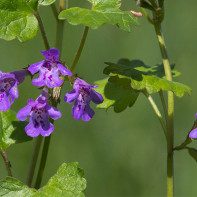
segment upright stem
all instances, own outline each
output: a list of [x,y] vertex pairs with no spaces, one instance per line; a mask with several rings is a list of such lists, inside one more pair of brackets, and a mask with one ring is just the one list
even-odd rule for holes
[[[168,129],[167,136],[167,196],[169,197],[173,197],[174,190],[173,175],[173,158],[174,134],[174,96],[173,92],[169,91],[168,92],[168,112],[169,122],[167,126],[167,131]],[[159,23],[155,22],[154,24],[155,30],[157,37],[161,53],[163,61],[164,68],[167,80],[172,81],[172,77],[171,70],[167,54],[166,46],[165,45],[164,38],[161,31],[161,26]]]
[[31,187],[32,182],[34,173],[35,171],[36,165],[38,158],[39,152],[41,145],[42,141],[42,137],[40,134],[35,140],[33,148],[30,162],[27,176],[26,181],[27,186]]
[[0,151],[1,154],[5,163],[5,165],[7,170],[8,176],[12,177],[11,168],[10,162],[9,162],[6,151]]
[[[44,144],[41,159],[39,168],[38,173],[36,180],[35,187],[37,189],[39,189],[42,181],[44,171],[46,164],[48,153],[51,137],[51,135],[47,137],[45,137],[44,142]],[[61,54],[62,46],[63,37],[64,27],[64,22],[58,20],[57,23],[58,23],[57,25],[56,42],[56,46],[60,51]],[[61,12],[64,8],[65,10],[65,0],[60,0],[60,10]],[[53,102],[52,100],[52,105],[53,107],[57,107],[57,102]],[[54,122],[52,119],[51,123],[53,124]]]
[[46,35],[46,34],[43,23],[42,24],[42,20],[39,13],[37,12],[33,14],[36,16],[36,17],[38,21],[42,36],[45,46],[46,50],[49,50],[50,48],[50,47],[47,36]]
[[75,68],[81,55],[83,49],[87,36],[89,28],[86,26],[83,33],[79,47],[74,59],[72,64],[70,68],[70,69],[72,72]]
[[38,189],[40,188],[40,186],[42,179],[45,167],[48,154],[49,144],[50,146],[51,135],[47,137],[46,137],[44,141],[43,152],[42,150],[42,155],[39,168],[37,177],[35,185],[35,188]]

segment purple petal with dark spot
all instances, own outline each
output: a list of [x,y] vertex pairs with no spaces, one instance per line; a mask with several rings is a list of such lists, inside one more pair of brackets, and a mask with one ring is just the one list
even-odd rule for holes
[[40,129],[39,128],[35,128],[33,122],[31,118],[30,117],[30,122],[29,123],[25,128],[25,130],[28,136],[33,137],[37,137],[40,133]]
[[84,111],[84,107],[86,107],[80,103],[77,102],[79,101],[75,101],[75,102],[72,108],[72,114],[75,119],[78,120],[80,119]]
[[6,111],[10,108],[11,104],[10,103],[9,96],[6,95],[6,93],[2,93],[1,95],[0,93],[0,111]]
[[49,136],[53,131],[54,130],[54,126],[51,122],[48,130],[42,130],[44,129],[40,130],[42,136],[45,137]]

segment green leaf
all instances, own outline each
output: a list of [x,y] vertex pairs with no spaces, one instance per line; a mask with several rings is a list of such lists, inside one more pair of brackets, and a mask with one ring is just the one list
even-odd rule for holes
[[102,95],[104,99],[104,102],[96,106],[99,108],[108,108],[112,106],[114,107],[114,111],[118,113],[124,110],[128,107],[129,107],[133,106],[138,97],[139,94],[140,93],[133,90],[130,85],[130,80],[123,78],[121,79],[117,76],[109,78],[108,78],[95,82],[98,86],[98,87],[94,89]]
[[136,17],[132,16],[134,15],[128,11],[122,11],[119,9],[121,5],[119,0],[90,0],[88,1],[92,4],[92,8],[91,10],[77,7],[75,7],[62,11],[59,15],[59,19],[67,19],[68,22],[73,25],[79,25],[81,24],[93,28],[91,29],[96,29],[105,24],[109,24],[116,25],[121,28],[121,29],[126,31],[130,31],[130,25],[133,24],[137,25],[138,23]]
[[56,0],[39,0],[39,5],[41,5],[45,6],[53,4]]
[[193,148],[189,148],[188,146],[187,150],[188,148],[188,152],[192,158],[194,158],[197,163],[197,150]]
[[38,29],[38,23],[36,17],[32,14],[37,11],[38,7],[38,0],[1,0],[0,3],[0,38],[7,40],[11,40],[17,38],[22,42],[29,40],[36,36]]
[[[126,78],[130,80],[130,84],[132,88],[139,91],[143,91],[145,90],[150,94],[156,93],[157,92],[161,90],[174,92],[176,96],[181,97],[186,93],[190,94],[191,93],[191,89],[187,86],[183,84],[176,82],[172,82],[165,79],[165,73],[163,67],[163,65],[157,65],[152,67],[145,65],[142,61],[136,60],[121,59],[116,63],[112,63],[108,62],[105,64],[109,65],[104,69],[104,74],[106,74],[112,76],[117,76],[120,78]],[[174,77],[178,76],[180,73],[176,71],[173,71],[172,73]],[[172,69],[173,69],[174,65],[171,65]]]
[[84,171],[79,168],[78,167],[78,163],[74,162],[76,163],[71,163],[69,164],[63,163],[58,170],[56,174],[52,177],[50,179],[46,186],[45,186],[39,190],[34,190],[36,189],[29,188],[21,182],[17,180],[14,178],[8,177],[4,180],[0,182],[0,196],[5,197],[42,197],[50,197],[48,196],[57,197],[84,197],[84,195],[82,192],[86,187],[86,180],[81,176],[83,176],[83,172]]
[[24,129],[27,124],[26,122],[22,122],[17,119],[16,116],[16,112],[9,110],[7,111],[1,111],[0,114],[0,151],[5,151],[9,146],[13,144],[20,143],[28,141],[32,139],[31,137],[27,136]]

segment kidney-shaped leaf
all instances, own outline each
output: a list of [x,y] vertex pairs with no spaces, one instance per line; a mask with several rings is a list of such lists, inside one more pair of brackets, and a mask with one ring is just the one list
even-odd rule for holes
[[39,0],[39,5],[41,5],[45,6],[53,4],[56,0]]
[[0,196],[5,197],[18,197],[16,196],[25,197],[50,197],[48,196],[55,197],[84,197],[83,191],[86,187],[86,180],[81,176],[83,176],[83,172],[84,171],[79,168],[78,167],[78,163],[68,163],[70,164],[63,163],[58,170],[56,174],[52,177],[50,179],[46,186],[45,186],[39,190],[31,189],[33,188],[28,188],[26,185],[19,181],[14,178],[8,177],[4,180],[0,182]]
[[0,149],[1,151],[5,151],[9,146],[13,144],[25,142],[30,140],[33,138],[31,138],[26,134],[24,129],[27,123],[19,121],[16,117],[16,112],[9,110],[7,111],[1,111],[0,114]]
[[1,0],[0,3],[0,38],[7,40],[11,40],[17,38],[22,42],[32,39],[37,33],[38,27],[38,23],[36,17],[32,14],[37,11],[38,7],[38,0]]
[[121,79],[117,76],[114,77],[108,78],[95,82],[98,86],[95,90],[101,94],[103,94],[102,95],[104,99],[103,103],[102,103],[96,106],[99,108],[105,108],[114,107],[114,111],[118,113],[124,110],[128,107],[129,107],[133,106],[138,97],[139,94],[140,93],[133,90],[130,85],[130,80],[123,78]]
[[79,25],[81,24],[93,28],[91,29],[96,29],[105,24],[109,24],[116,25],[121,28],[121,29],[126,31],[130,31],[130,25],[133,24],[138,24],[137,20],[130,11],[122,11],[119,9],[121,4],[120,5],[120,0],[89,0],[89,1],[92,5],[92,9],[87,9],[76,7],[70,8],[61,12],[59,16],[59,19],[67,19],[68,22],[73,25]]
[[[119,78],[126,78],[130,80],[130,84],[133,89],[140,91],[146,90],[149,94],[152,94],[157,92],[161,90],[174,92],[176,96],[181,97],[183,96],[185,92],[189,94],[191,93],[191,89],[187,86],[183,84],[176,82],[169,81],[165,79],[165,75],[163,67],[163,65],[157,65],[152,67],[145,65],[142,61],[136,60],[129,61],[128,59],[122,59],[117,62],[118,63],[112,63],[108,62],[105,64],[109,65],[104,69],[104,74],[110,75],[111,76],[118,75]],[[178,76],[180,74],[176,71],[171,72],[174,76]]]

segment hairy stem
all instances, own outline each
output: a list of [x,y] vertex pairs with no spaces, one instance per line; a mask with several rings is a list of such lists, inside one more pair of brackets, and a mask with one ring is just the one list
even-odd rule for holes
[[[168,92],[168,114],[169,122],[167,126],[167,131],[168,129],[167,136],[167,196],[169,197],[173,197],[174,191],[173,171],[173,158],[174,134],[174,96],[173,92],[169,91]],[[170,64],[168,59],[167,52],[165,44],[163,35],[162,34],[161,27],[160,23],[156,22],[154,24],[155,30],[157,37],[161,53],[166,77],[167,80],[172,81],[172,77]]]
[[166,127],[163,121],[162,116],[156,104],[153,99],[149,94],[145,93],[143,94],[146,96],[152,107],[159,120],[162,127],[164,131],[165,137],[167,134],[167,132]]
[[35,140],[33,148],[30,162],[28,170],[27,179],[26,177],[26,182],[27,186],[31,187],[32,182],[36,166],[36,165],[38,158],[39,152],[41,145],[42,141],[42,137],[40,134]]
[[46,50],[49,50],[50,48],[50,47],[46,33],[44,27],[42,20],[39,13],[37,12],[33,14],[36,16],[36,17],[38,21],[42,36],[45,46]]
[[11,166],[7,156],[6,150],[4,151],[0,151],[1,154],[5,163],[6,168],[7,170],[8,176],[12,177]]
[[72,64],[70,68],[70,69],[72,72],[75,68],[78,62],[80,57],[85,43],[87,36],[89,28],[89,27],[86,26],[83,33],[80,44],[74,59]]

